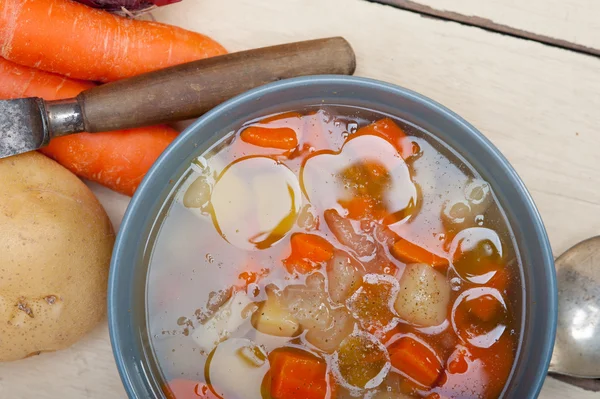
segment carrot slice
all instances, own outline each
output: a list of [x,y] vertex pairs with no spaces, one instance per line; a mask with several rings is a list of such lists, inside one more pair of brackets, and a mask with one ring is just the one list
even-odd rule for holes
[[208,385],[200,382],[182,379],[175,379],[163,386],[163,391],[167,399],[217,399],[218,397],[212,393]]
[[401,239],[396,241],[390,249],[392,255],[403,262],[410,263],[425,263],[434,267],[447,266],[449,263],[448,259],[441,257],[430,252],[423,248],[404,239]]
[[371,124],[359,129],[354,136],[361,135],[376,135],[388,141],[400,152],[402,152],[401,140],[407,136],[403,129],[398,126],[391,118],[384,118]]
[[61,0],[1,0],[0,5],[0,56],[20,64],[80,79],[105,82],[112,81],[171,66],[227,53],[221,45],[204,35],[161,23],[124,18],[71,1]]
[[328,390],[327,375],[327,366],[325,361],[307,352],[299,350],[286,349],[273,351],[270,357],[271,395],[273,399],[322,399],[326,398]]
[[296,130],[301,128],[302,124],[301,114],[296,112],[285,112],[287,113],[278,114],[264,119],[260,121],[261,125],[273,124],[273,126],[263,126],[253,125],[243,130],[240,136],[242,141],[254,145],[265,148],[273,148],[285,150],[294,150],[298,145],[298,139]]
[[406,336],[394,342],[389,348],[391,365],[423,386],[430,387],[434,384],[439,377],[442,371],[442,366],[434,351],[420,342],[410,337]]
[[330,260],[334,254],[334,246],[322,237],[314,234],[296,233],[291,236],[291,243],[292,253],[301,258],[307,259],[316,262],[324,262]]
[[261,147],[273,148],[287,150],[291,150],[297,147],[298,141],[296,133],[293,129],[288,127],[272,128],[256,126],[250,126],[241,133],[241,138],[244,142]]
[[296,233],[291,236],[291,253],[287,259],[283,260],[283,262],[290,273],[297,272],[305,274],[319,268],[321,263],[330,260],[334,254],[334,247],[325,239],[317,235],[302,233]]

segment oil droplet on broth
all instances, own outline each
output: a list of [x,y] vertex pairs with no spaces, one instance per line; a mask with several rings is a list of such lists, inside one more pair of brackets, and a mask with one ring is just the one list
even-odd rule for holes
[[295,174],[286,166],[270,158],[258,156],[254,156],[239,159],[227,167],[214,185],[211,201],[215,226],[220,233],[227,241],[241,249],[250,250],[264,249],[271,246],[283,238],[293,226],[302,205],[300,186]]

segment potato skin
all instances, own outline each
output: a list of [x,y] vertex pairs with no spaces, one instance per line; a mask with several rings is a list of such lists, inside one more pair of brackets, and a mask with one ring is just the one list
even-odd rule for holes
[[69,347],[105,317],[107,281],[110,261],[115,235],[109,219],[101,205],[87,186],[73,174],[55,162],[35,152],[0,160],[0,361],[16,360],[45,351],[52,351]]

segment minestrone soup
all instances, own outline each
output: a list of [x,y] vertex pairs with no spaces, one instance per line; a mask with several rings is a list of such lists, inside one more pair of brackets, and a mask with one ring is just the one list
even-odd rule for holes
[[147,298],[147,324],[156,364],[164,380],[163,391],[168,398],[283,399],[499,398],[507,381],[516,355],[523,309],[519,259],[511,231],[489,185],[464,159],[427,132],[396,119],[367,110],[347,107],[315,107],[271,116],[248,122],[195,160],[181,178],[158,222],[149,263]]

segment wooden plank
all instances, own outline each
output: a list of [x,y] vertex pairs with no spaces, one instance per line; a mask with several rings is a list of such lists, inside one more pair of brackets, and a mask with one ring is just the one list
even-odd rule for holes
[[[449,22],[423,18],[416,14],[358,0],[189,0],[163,9],[155,14],[157,19],[206,33],[221,41],[232,51],[291,41],[342,34],[353,44],[358,56],[358,74],[399,84],[434,98],[462,115],[485,133],[506,155],[524,179],[540,209],[557,255],[575,242],[600,232],[600,159],[597,155],[600,139],[597,131],[600,124],[600,60],[527,41],[520,40]],[[51,399],[55,398],[124,398],[124,392],[116,373],[105,326],[100,326],[95,332],[69,350],[0,365],[0,397]],[[598,396],[549,378],[540,398],[545,399],[592,399]],[[112,215],[113,222],[118,223],[127,201],[96,186],[94,190]]]
[[370,0],[418,12],[423,14],[456,21],[466,24],[481,27],[488,30],[537,41],[550,45],[596,56],[600,56],[600,3],[592,0],[488,0],[484,1],[476,0]]

